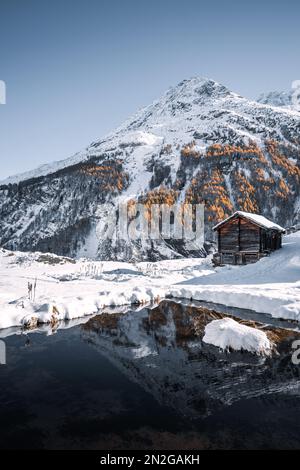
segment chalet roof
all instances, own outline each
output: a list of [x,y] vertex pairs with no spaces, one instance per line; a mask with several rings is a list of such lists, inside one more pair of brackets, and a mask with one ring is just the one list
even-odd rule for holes
[[222,221],[212,228],[215,230],[230,220],[234,218],[239,216],[248,220],[263,228],[267,229],[271,229],[279,231],[283,233],[285,233],[285,229],[277,224],[273,222],[261,215],[246,212],[240,211],[236,211],[236,212],[226,219]]

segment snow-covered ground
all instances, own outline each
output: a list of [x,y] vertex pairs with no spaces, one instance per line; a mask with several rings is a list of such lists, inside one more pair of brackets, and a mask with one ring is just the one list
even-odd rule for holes
[[[300,320],[300,232],[285,237],[283,248],[255,264],[240,267],[232,266],[213,268],[210,257],[205,259],[184,259],[146,263],[105,262],[81,260],[75,261],[38,253],[29,253],[11,252],[0,249],[0,328],[6,328],[25,324],[35,326],[39,323],[78,318],[97,313],[103,307],[153,302],[158,301],[167,296],[208,301],[234,307],[251,309],[259,312],[268,313],[275,317]],[[32,301],[28,299],[27,286],[29,282],[33,284],[37,279],[35,297]]]
[[[171,285],[194,277],[212,273],[210,258],[204,259],[184,259],[151,263],[130,264],[125,262],[105,262],[81,260],[76,261],[61,258],[55,255],[47,255],[39,253],[31,253],[11,252],[0,249],[0,328],[4,328],[26,324],[34,326],[38,322],[54,322],[58,320],[67,320],[93,314],[106,306],[126,305],[159,301],[165,297]],[[34,300],[29,300],[27,291],[28,281],[34,285],[36,279],[36,291]]]
[[300,231],[284,237],[283,248],[254,264],[243,266],[228,266],[215,269],[215,273],[206,277],[199,276],[179,283],[170,289],[170,294],[174,297],[209,301],[233,307],[238,307],[270,314],[274,317],[300,321]]

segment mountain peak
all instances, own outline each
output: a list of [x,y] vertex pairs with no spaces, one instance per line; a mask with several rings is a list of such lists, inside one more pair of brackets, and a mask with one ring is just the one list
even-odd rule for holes
[[215,97],[225,96],[231,94],[230,90],[223,85],[211,79],[204,77],[192,77],[192,78],[183,80],[175,86],[171,88],[167,91],[166,96],[173,99],[176,98],[180,99],[185,98],[192,98],[196,99],[203,98],[207,99]]
[[269,105],[277,107],[291,107],[292,105],[292,93],[290,90],[289,92],[285,91],[272,91],[260,94],[257,100],[260,103]]
[[[100,139],[95,141],[82,151],[65,160],[46,165],[32,171],[10,177],[0,182],[0,186],[8,185],[54,173],[69,166],[78,164],[103,155],[120,155],[126,150],[129,156],[134,149],[144,145],[149,146],[149,151],[156,152],[156,148],[162,143],[173,148],[178,157],[178,150],[184,146],[196,141],[197,146],[202,149],[215,143],[235,145],[246,144],[251,140],[262,145],[265,139],[281,140],[283,134],[289,142],[293,144],[298,134],[298,119],[291,106],[283,106],[280,92],[267,94],[260,99],[260,103],[250,101],[231,91],[225,86],[210,78],[196,76],[183,80],[168,90],[158,99],[151,104],[141,109],[112,132]],[[279,100],[278,109],[274,110],[274,102],[275,98]],[[288,127],[290,133],[285,132]]]
[[203,77],[191,77],[193,78],[183,80],[176,85],[168,89],[161,97],[148,106],[139,110],[136,114],[127,121],[119,129],[122,133],[125,129],[136,130],[142,127],[146,129],[170,125],[175,117],[182,120],[190,120],[195,116],[199,116],[199,113],[204,113],[210,109],[216,108],[223,105],[224,99],[238,100],[243,98],[232,92],[223,85],[211,79]]

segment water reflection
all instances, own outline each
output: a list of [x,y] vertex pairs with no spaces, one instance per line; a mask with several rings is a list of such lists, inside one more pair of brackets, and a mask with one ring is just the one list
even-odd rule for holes
[[277,326],[260,324],[251,321],[250,324],[264,329],[276,341],[276,352],[270,357],[258,356],[244,352],[222,352],[218,348],[202,343],[205,325],[213,319],[221,317],[225,314],[202,306],[198,307],[170,301],[164,301],[154,308],[144,308],[137,312],[131,311],[124,314],[118,313],[104,313],[92,318],[82,326],[82,338],[90,343],[103,354],[131,380],[136,382],[155,397],[160,403],[172,407],[186,417],[197,418],[206,416],[222,406],[229,405],[238,400],[286,391],[290,393],[298,393],[300,383],[299,378],[299,368],[291,363],[291,343],[300,337],[298,332],[281,328]]
[[[0,448],[119,449],[178,449],[267,447],[300,447],[300,417],[299,368],[291,363],[291,342],[299,336],[295,324],[275,320],[245,311],[198,303],[194,305],[164,301],[160,305],[107,310],[96,316],[56,325],[57,330],[46,324],[32,331],[13,329],[0,332],[7,345],[7,365],[0,368]],[[272,335],[277,344],[277,352],[270,357],[259,357],[246,353],[225,353],[202,342],[203,333],[206,323],[225,314],[241,317],[244,321],[261,320],[264,324],[254,324]]]

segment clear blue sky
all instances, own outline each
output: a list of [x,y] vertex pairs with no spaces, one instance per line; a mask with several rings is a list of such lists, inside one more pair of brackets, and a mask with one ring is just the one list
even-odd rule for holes
[[148,104],[159,96],[170,86],[190,76],[207,76],[223,83],[235,91],[254,99],[260,92],[276,89],[289,89],[292,80],[300,79],[300,31],[299,26],[300,2],[286,0],[280,4],[274,1],[254,0],[247,2],[234,1],[166,0],[0,0],[0,78],[7,83],[7,105],[0,105],[0,179],[12,174],[25,171],[46,162],[66,158],[114,128],[138,108]]

